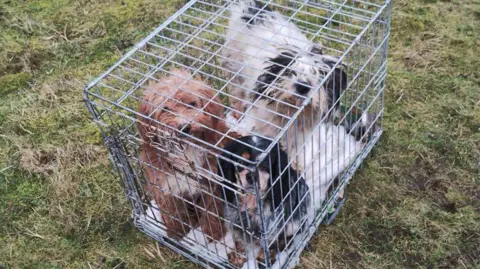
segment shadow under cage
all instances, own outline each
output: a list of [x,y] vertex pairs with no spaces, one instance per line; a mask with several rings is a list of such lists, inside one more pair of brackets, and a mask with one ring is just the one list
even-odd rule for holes
[[391,7],[389,0],[318,0],[314,1],[192,0],[140,42],[114,65],[84,89],[85,102],[101,132],[113,164],[123,181],[126,195],[132,206],[132,216],[136,226],[151,237],[202,266],[220,268],[290,268],[297,264],[300,254],[321,223],[330,223],[345,200],[345,186],[381,135]]

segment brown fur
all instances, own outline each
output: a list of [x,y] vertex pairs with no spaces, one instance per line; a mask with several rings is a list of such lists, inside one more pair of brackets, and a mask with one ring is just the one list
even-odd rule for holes
[[243,267],[243,266],[246,261],[246,259],[245,254],[246,254],[245,250],[245,246],[240,242],[236,242],[236,250],[230,253],[229,252],[228,259],[229,257],[229,262],[236,267],[239,268]]
[[[152,119],[139,118],[138,130],[143,141],[139,158],[144,168],[147,180],[144,185],[146,194],[156,200],[169,236],[181,237],[188,233],[191,227],[201,226],[206,235],[218,240],[224,235],[220,232],[225,230],[219,216],[223,215],[223,208],[221,200],[215,197],[220,197],[220,187],[208,180],[208,176],[194,166],[187,156],[171,156],[165,146],[165,141],[158,141],[164,132],[177,133],[178,137],[182,137],[180,131],[185,124],[190,124],[191,130],[189,134],[207,143],[203,144],[186,137],[180,138],[198,144],[212,152],[202,151],[207,157],[201,158],[201,166],[215,174],[216,168],[215,150],[207,145],[215,145],[228,130],[228,128],[222,119],[224,110],[218,97],[213,98],[215,92],[199,79],[185,81],[190,75],[189,71],[175,70],[173,76],[166,77],[160,82],[151,86],[145,93],[144,101],[139,108],[139,113]],[[201,178],[198,188],[194,188],[191,193],[187,191],[179,192],[180,187],[172,187],[168,180],[173,175],[181,179],[192,178],[191,182],[196,183],[198,178]],[[221,146],[229,140],[224,139],[217,145]],[[219,131],[221,134],[211,131],[203,126]],[[166,108],[169,110],[157,109],[158,107]],[[188,104],[196,108],[191,108],[184,104]],[[152,120],[163,123],[166,127]],[[191,94],[201,95],[203,98]],[[181,173],[186,170],[190,172]],[[210,115],[205,112],[215,115]]]

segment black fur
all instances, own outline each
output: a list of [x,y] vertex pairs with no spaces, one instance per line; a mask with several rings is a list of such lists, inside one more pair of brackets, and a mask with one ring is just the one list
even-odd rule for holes
[[295,87],[296,91],[300,94],[305,95],[311,90],[311,87],[306,85],[309,85],[308,82],[302,81],[297,82],[299,83],[295,83]]
[[[257,179],[258,182],[258,171],[267,172],[270,177],[268,185],[264,194],[263,205],[269,205],[272,212],[273,217],[283,213],[283,221],[281,225],[293,214],[295,215],[292,220],[300,220],[302,216],[306,216],[307,206],[310,204],[309,197],[303,199],[304,195],[308,195],[308,188],[304,179],[299,177],[296,171],[290,167],[287,168],[289,160],[288,156],[277,143],[258,166],[258,170],[248,173],[247,180],[254,184]],[[260,156],[261,152],[251,147],[255,147],[261,150],[265,150],[271,144],[271,140],[250,136],[239,138],[239,141],[234,141],[225,147],[225,151],[229,151],[221,156],[246,166],[252,166],[238,157],[248,153],[249,161],[256,161]],[[233,189],[237,189],[233,183],[239,184],[236,174],[237,169],[243,171],[245,168],[236,167],[232,162],[219,158],[218,174],[226,179],[226,185]],[[227,207],[230,206],[238,210],[239,205],[237,203],[236,194],[227,188],[224,188],[224,199],[228,202]],[[227,220],[241,226],[244,223],[255,223],[248,219],[252,217],[246,212],[235,219]],[[252,227],[244,227],[258,236],[263,232],[259,224],[252,224]],[[303,203],[298,208],[301,201]]]
[[[337,103],[343,91],[346,89],[348,81],[347,80],[347,75],[343,69],[343,67],[340,63],[340,65],[336,67],[330,78],[326,83],[327,95],[329,107],[334,107],[338,109],[340,102]],[[311,54],[323,55],[323,50],[314,46],[311,50]],[[323,63],[327,64],[331,69],[336,63],[336,61],[332,61],[326,58],[322,58]],[[315,63],[320,64],[317,60]]]
[[253,0],[254,6],[249,6],[246,11],[244,10],[243,14],[244,14],[241,18],[244,22],[248,24],[247,27],[252,27],[250,26],[255,25],[262,24],[264,21],[264,17],[267,13],[272,11],[269,7],[258,1],[254,1]]
[[[284,76],[285,77],[297,76],[297,73],[289,67],[293,62],[296,56],[295,51],[290,51],[288,52],[283,52],[276,57],[268,60],[273,63],[265,68],[265,73],[259,76],[254,87],[254,93],[258,98],[258,96],[263,99],[267,99],[269,102],[273,102],[273,91],[266,95],[263,94],[274,81],[278,83],[282,81]],[[326,83],[326,88],[329,107],[334,107],[338,108],[340,104],[339,100],[342,93],[347,88],[347,75],[341,66],[337,66]],[[308,86],[310,83],[298,81],[295,86],[298,94],[307,95],[312,88]],[[322,58],[323,62],[332,68],[337,62]],[[312,49],[312,53],[321,53],[321,49],[315,48],[317,49]]]
[[327,81],[326,87],[328,95],[329,107],[333,107],[334,105],[337,109],[340,105],[340,102],[337,100],[339,100],[341,95],[346,88],[347,86],[347,75],[343,70],[342,68],[337,67],[332,74],[331,78]]
[[[367,127],[362,125],[361,121],[356,121],[358,122],[353,121],[353,122],[350,120],[348,116],[347,116],[344,122],[344,126],[347,133],[355,137],[356,140],[358,141],[363,138],[363,137],[367,132]],[[366,139],[368,140],[370,138],[367,133]]]
[[313,46],[310,51],[311,53],[312,54],[323,55],[323,50],[320,48],[316,46]]
[[[283,52],[276,57],[269,60],[272,64],[264,69],[265,73],[259,76],[256,83],[254,87],[254,92],[256,93],[263,94],[265,91],[274,81],[281,82],[282,77],[286,77],[296,75],[296,72],[288,67],[291,65],[294,60],[295,56],[294,52]],[[260,94],[261,98],[265,98],[272,101],[273,96],[267,96],[261,95]]]
[[[368,113],[367,116],[367,121],[366,125],[362,122],[361,115],[349,115],[354,113],[350,111],[350,114],[345,115],[345,119],[343,123],[347,133],[351,135],[355,136],[356,140],[358,141],[362,139],[366,144],[371,138],[372,134],[376,131],[377,127],[376,119],[377,115]],[[365,113],[367,112],[362,112]]]

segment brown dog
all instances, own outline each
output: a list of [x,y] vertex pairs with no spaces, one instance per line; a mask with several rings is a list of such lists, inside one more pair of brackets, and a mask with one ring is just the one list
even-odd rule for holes
[[146,195],[155,200],[161,214],[161,221],[165,224],[169,236],[178,238],[184,236],[193,228],[200,227],[208,238],[218,240],[224,235],[223,223],[220,218],[223,214],[223,205],[220,186],[212,181],[209,173],[216,174],[216,152],[212,145],[221,147],[230,140],[223,135],[229,131],[223,119],[224,110],[218,97],[214,97],[215,92],[200,79],[187,79],[192,75],[186,70],[174,70],[170,76],[151,86],[145,93],[143,101],[139,109],[140,114],[138,127],[140,135],[143,141],[139,158],[145,172],[147,180],[144,185]]

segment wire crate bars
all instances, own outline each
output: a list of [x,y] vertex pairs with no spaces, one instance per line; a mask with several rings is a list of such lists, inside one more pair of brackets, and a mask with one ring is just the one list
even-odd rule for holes
[[114,166],[121,176],[136,226],[153,238],[188,258],[206,267],[227,268],[292,268],[319,224],[332,222],[345,198],[345,186],[381,135],[391,7],[390,1],[330,0],[299,1],[295,0],[192,0],[140,42],[107,71],[88,85],[84,92],[86,104],[101,132]]

